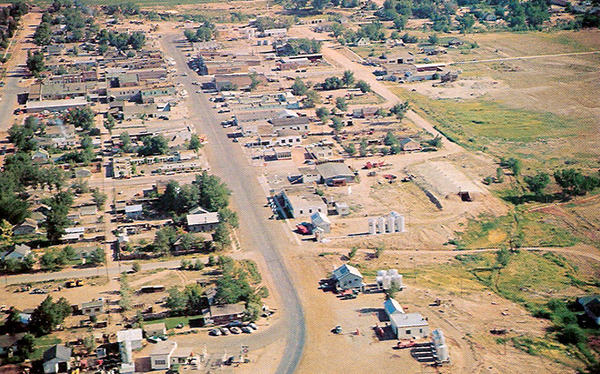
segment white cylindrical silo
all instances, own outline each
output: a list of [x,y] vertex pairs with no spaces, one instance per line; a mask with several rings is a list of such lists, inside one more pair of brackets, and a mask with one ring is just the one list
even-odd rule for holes
[[386,270],[378,270],[377,272],[377,276],[384,276],[388,274]]
[[386,221],[384,217],[378,217],[377,220],[377,232],[381,234],[385,233],[385,223]]
[[399,215],[399,213],[395,211],[392,211],[390,214],[390,216],[394,217],[398,217]]
[[444,362],[449,360],[449,354],[447,345],[444,344],[442,345],[434,347],[436,348],[437,357],[438,361]]
[[386,232],[389,233],[393,233],[395,230],[395,218],[391,215],[386,218]]
[[388,274],[394,276],[392,275],[396,275],[398,274],[398,270],[396,269],[390,269],[389,271],[388,269]]
[[368,220],[368,224],[369,234],[372,235],[376,234],[376,222],[375,218],[369,218]]
[[443,333],[441,329],[436,329],[432,331],[432,339],[435,346],[445,345],[445,338]]
[[395,231],[398,232],[405,232],[405,222],[404,217],[403,215],[399,215],[399,216],[395,218]]
[[383,286],[383,289],[388,290],[386,289],[390,289],[391,285],[391,276],[387,275],[385,276],[383,276],[382,282]]
[[383,276],[376,276],[376,282],[379,288],[382,288],[383,284]]
[[398,288],[402,289],[403,285],[403,276],[399,274],[394,274],[396,275],[392,275],[392,283],[398,287]]

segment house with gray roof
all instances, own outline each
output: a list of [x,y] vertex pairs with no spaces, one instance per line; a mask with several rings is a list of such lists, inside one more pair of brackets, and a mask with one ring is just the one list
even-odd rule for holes
[[326,162],[328,163],[323,163],[316,166],[316,170],[321,176],[321,181],[329,186],[345,185],[347,183],[351,183],[355,181],[355,175],[352,171],[346,164],[339,162]]
[[43,369],[45,374],[62,373],[68,372],[71,367],[71,348],[68,348],[63,345],[56,345],[44,352],[43,357]]
[[365,285],[362,280],[363,280],[363,276],[358,269],[348,264],[345,264],[334,270],[332,278],[336,283],[337,287],[343,290],[350,289],[364,289]]

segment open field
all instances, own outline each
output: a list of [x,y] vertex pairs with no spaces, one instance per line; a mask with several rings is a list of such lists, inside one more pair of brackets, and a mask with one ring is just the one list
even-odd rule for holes
[[[589,54],[461,64],[452,67],[463,71],[463,76],[469,79],[466,84],[461,81],[432,88],[426,83],[405,84],[399,88],[392,88],[401,98],[410,100],[415,108],[437,124],[439,128],[452,139],[469,148],[482,150],[496,157],[511,156],[522,158],[528,167],[557,167],[564,164],[564,160],[589,167],[596,166],[598,136],[595,125],[600,117],[600,100],[595,89],[600,59],[599,54]],[[600,49],[599,30],[586,30],[578,32],[477,34],[463,36],[465,42],[476,42],[480,47],[473,49],[469,48],[449,49],[447,54],[430,57],[432,62],[450,62],[495,59],[595,51]],[[492,88],[487,87],[491,81]]]

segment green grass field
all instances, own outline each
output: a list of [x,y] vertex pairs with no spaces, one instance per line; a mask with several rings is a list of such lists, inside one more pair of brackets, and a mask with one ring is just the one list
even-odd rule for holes
[[150,321],[144,325],[148,325],[160,323],[165,323],[167,330],[172,329],[174,329],[178,324],[182,324],[185,326],[189,325],[189,323],[190,317],[169,317],[167,318]]

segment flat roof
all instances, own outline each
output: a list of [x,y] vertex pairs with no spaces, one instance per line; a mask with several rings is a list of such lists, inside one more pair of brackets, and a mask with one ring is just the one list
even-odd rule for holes
[[208,224],[212,223],[216,223],[220,222],[219,218],[219,214],[216,212],[208,212],[210,213],[190,214],[186,216],[188,226],[189,225]]
[[31,109],[52,108],[70,106],[81,106],[88,105],[87,99],[84,97],[76,97],[71,99],[53,100],[31,101],[27,101],[26,105],[26,109]]
[[390,316],[390,320],[399,328],[413,327],[426,326],[428,325],[428,321],[419,313],[395,313]]

